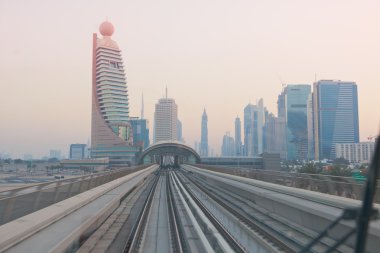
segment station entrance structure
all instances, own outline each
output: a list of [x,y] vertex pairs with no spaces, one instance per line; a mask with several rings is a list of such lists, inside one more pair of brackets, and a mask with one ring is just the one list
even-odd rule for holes
[[188,164],[197,164],[201,162],[201,159],[198,153],[192,148],[180,142],[173,141],[169,142],[165,141],[166,142],[158,142],[148,147],[142,154],[139,160],[139,164],[147,164],[156,163],[162,165],[169,165],[167,164],[173,165],[177,167],[181,164],[185,163]]

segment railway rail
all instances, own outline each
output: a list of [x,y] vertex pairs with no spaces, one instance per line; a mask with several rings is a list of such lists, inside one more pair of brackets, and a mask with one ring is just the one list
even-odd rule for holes
[[[206,171],[198,171],[194,168],[184,166],[180,169],[168,168],[159,168],[143,185],[136,188],[139,192],[125,198],[125,205],[129,205],[128,214],[124,213],[125,219],[123,227],[104,252],[159,252],[225,252],[296,253],[303,249],[311,240],[317,236],[318,232],[287,218],[278,213],[272,212],[251,196],[252,190],[256,191],[257,185],[251,185],[247,182],[229,181],[223,175],[219,176]],[[327,237],[315,244],[308,252],[315,253],[327,252],[337,241],[332,237]],[[333,253],[350,253],[355,251],[348,243],[334,249]],[[270,194],[270,186],[262,187],[258,194],[268,195],[275,194],[287,194],[275,188]],[[331,205],[321,202],[317,199],[315,203],[339,210],[340,203]],[[293,199],[298,198],[297,194],[289,194]],[[97,250],[92,250],[82,252],[102,252]],[[249,186],[242,188],[242,183]],[[307,201],[304,196],[301,201]],[[113,247],[116,245],[123,245],[120,247]]]
[[[282,251],[294,253],[302,249],[302,248],[317,235],[311,231],[285,220],[270,214],[258,206],[249,199],[245,199],[235,192],[242,190],[236,188],[234,193],[231,189],[227,190],[215,184],[211,185],[209,181],[205,180],[201,177],[196,177],[192,174],[186,172],[185,174],[190,181],[205,194],[231,213],[269,241],[277,245]],[[334,239],[329,238],[322,241],[311,250],[311,252],[325,252],[329,247],[335,243]],[[334,251],[337,252],[353,252],[353,249],[346,245]]]

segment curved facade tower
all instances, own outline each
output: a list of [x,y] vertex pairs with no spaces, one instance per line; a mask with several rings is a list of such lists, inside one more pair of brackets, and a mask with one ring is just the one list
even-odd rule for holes
[[91,143],[92,157],[114,157],[120,160],[125,160],[125,153],[121,154],[119,152],[131,152],[125,148],[133,145],[133,132],[129,120],[129,106],[127,84],[121,52],[116,42],[111,39],[114,29],[113,25],[110,22],[106,21],[101,24],[99,28],[102,38],[98,38],[96,33],[93,34],[93,48],[92,71],[92,116]]

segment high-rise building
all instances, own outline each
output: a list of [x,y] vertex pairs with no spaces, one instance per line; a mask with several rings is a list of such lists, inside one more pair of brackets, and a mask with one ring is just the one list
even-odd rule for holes
[[69,159],[80,160],[80,159],[84,159],[86,156],[86,144],[71,144],[70,146],[69,155]]
[[256,105],[249,104],[245,107],[244,112],[244,139],[245,155],[251,157],[256,156],[263,153],[264,142],[263,141],[263,131],[265,119],[265,114],[264,110],[263,99],[260,99]]
[[243,155],[242,150],[241,130],[241,122],[239,117],[237,116],[235,120],[235,155],[237,156],[241,156]]
[[179,142],[183,142],[182,129],[182,122],[179,120],[177,120],[177,139]]
[[266,118],[265,128],[265,132],[264,136],[266,144],[265,152],[270,153],[279,153],[281,159],[286,159],[286,134],[285,119],[281,117],[275,117],[271,112]]
[[334,159],[336,156],[335,148],[337,143],[359,143],[359,130],[358,107],[357,86],[355,82],[348,82],[337,80],[321,80],[315,83],[314,82],[313,96],[314,144],[315,160],[328,159]]
[[96,158],[109,157],[111,166],[124,166],[133,162],[135,158],[136,152],[139,152],[139,148],[133,146],[133,139],[132,128],[129,122],[129,106],[127,86],[123,63],[120,50],[116,42],[110,39],[114,32],[114,27],[110,22],[106,21],[101,24],[99,28],[102,38],[98,38],[96,33],[93,34],[92,92],[92,113],[91,136],[91,157]]
[[255,106],[250,103],[244,108],[244,145],[245,151],[244,155],[247,156],[253,156],[253,148],[254,130],[254,125],[253,127],[254,121],[254,111]]
[[282,92],[279,96],[278,94],[277,107],[278,114],[277,114],[279,118],[284,118],[285,120],[285,109],[286,111],[285,104],[285,95],[284,88]]
[[175,102],[175,100],[167,97],[167,89],[165,98],[160,98],[158,102],[155,107],[154,120],[154,143],[161,141],[176,141],[178,137],[177,134],[177,122],[178,118],[177,109],[177,105]]
[[230,136],[230,134],[228,131],[223,137],[221,152],[221,155],[224,156],[235,156],[235,147],[234,138]]
[[202,116],[201,129],[201,137],[200,152],[200,156],[202,157],[206,157],[209,155],[208,144],[208,119],[205,108]]
[[308,108],[310,103],[311,95],[311,86],[306,84],[298,84],[296,85],[287,85],[284,90],[285,100],[285,110],[286,132],[287,160],[306,160],[310,159],[308,150],[309,146],[309,141],[308,139],[309,135],[308,131],[310,130],[308,124],[312,116],[310,113],[311,112]]
[[150,145],[149,136],[149,128],[148,123],[149,123],[147,119],[140,119],[137,117],[131,117],[129,121],[132,127],[133,131],[133,146],[143,147],[141,148],[145,149]]
[[314,160],[314,134],[313,115],[313,104],[312,93],[309,94],[309,95],[307,107],[307,113],[308,117],[307,121],[307,125],[308,131],[307,129],[308,135],[308,154],[307,156],[309,160]]

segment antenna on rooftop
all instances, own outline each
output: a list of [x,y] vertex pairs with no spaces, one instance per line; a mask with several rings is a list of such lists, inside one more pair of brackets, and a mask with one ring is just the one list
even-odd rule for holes
[[141,119],[144,119],[144,97],[142,92],[142,98],[141,113]]
[[280,75],[278,73],[277,76],[282,86],[283,89],[286,85],[285,81],[284,83]]

